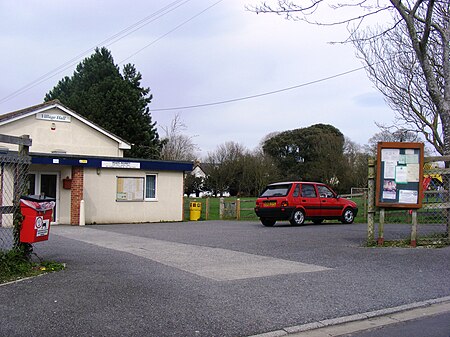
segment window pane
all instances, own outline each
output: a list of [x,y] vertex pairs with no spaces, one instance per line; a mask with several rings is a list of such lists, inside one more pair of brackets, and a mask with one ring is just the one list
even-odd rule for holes
[[146,196],[144,196],[148,199],[156,198],[156,176],[154,175],[147,175],[146,178]]
[[303,184],[302,185],[302,197],[310,198],[314,198],[316,197],[316,193],[313,185]]
[[265,190],[261,195],[261,197],[267,197],[282,196],[286,196],[291,188],[292,184],[278,184],[276,185],[271,185],[267,186]]
[[319,185],[317,186],[319,191],[320,197],[330,198],[334,197],[334,193],[328,188],[325,186]]

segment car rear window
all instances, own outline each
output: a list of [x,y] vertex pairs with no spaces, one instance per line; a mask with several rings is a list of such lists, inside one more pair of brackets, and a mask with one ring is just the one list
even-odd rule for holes
[[282,196],[287,196],[288,193],[292,185],[293,184],[284,184],[280,185],[270,185],[266,187],[266,188],[261,195],[261,197],[265,197]]

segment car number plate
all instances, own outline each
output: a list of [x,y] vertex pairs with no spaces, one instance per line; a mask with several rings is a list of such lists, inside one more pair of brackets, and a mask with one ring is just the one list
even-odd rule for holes
[[264,204],[264,206],[271,207],[277,206],[276,205],[276,201],[265,201]]

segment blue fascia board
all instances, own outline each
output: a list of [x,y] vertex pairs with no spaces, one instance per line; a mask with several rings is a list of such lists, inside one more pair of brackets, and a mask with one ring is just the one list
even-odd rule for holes
[[[194,165],[193,162],[161,161],[130,158],[105,157],[79,156],[74,156],[62,154],[55,155],[53,154],[35,154],[31,153],[30,155],[32,158],[31,163],[34,164],[64,166],[71,166],[108,169],[111,168],[115,169],[119,168],[128,169],[133,169],[163,171],[192,171]],[[104,166],[106,161],[109,166]],[[138,167],[135,166],[139,163]]]

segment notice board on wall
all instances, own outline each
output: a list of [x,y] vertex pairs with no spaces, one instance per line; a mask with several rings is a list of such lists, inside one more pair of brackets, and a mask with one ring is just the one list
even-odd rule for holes
[[422,191],[424,147],[423,143],[384,142],[379,142],[377,150],[377,171],[376,194],[376,205],[379,207],[403,208],[414,209],[422,207],[423,190]]
[[144,201],[144,177],[117,177],[117,182],[116,201]]

